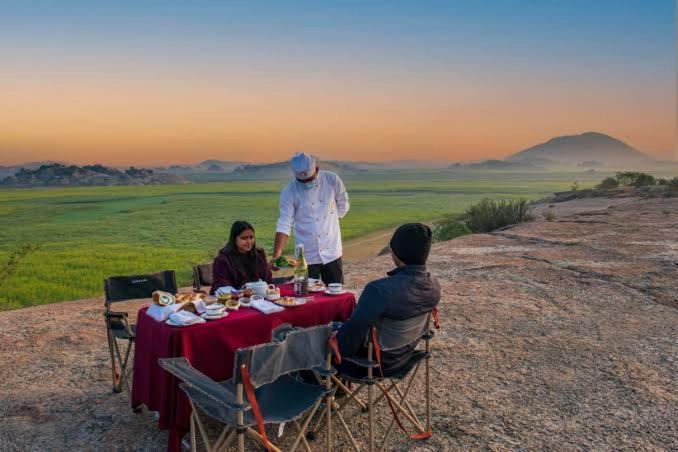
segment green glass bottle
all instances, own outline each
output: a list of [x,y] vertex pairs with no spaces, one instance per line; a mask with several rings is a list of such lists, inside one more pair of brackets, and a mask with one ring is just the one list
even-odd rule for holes
[[294,286],[295,294],[298,295],[303,296],[308,294],[308,285],[309,279],[308,270],[308,266],[304,256],[303,249],[303,244],[299,244],[298,257],[298,261],[297,266],[294,273]]

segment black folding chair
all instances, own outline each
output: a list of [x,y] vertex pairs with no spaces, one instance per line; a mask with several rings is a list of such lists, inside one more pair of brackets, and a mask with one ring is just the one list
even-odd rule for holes
[[[391,421],[379,442],[383,451],[395,423],[411,439],[428,439],[431,435],[430,386],[430,340],[433,336],[433,330],[429,329],[432,315],[438,329],[437,310],[406,320],[382,319],[378,325],[372,326],[367,342],[367,357],[342,356],[342,360],[346,360],[365,370],[366,376],[357,377],[340,373],[331,377],[337,388],[348,395],[341,403],[333,403],[333,412],[339,420],[354,449],[359,451],[360,447],[348,426],[342,413],[349,404],[354,403],[359,407],[358,416],[367,413],[368,443],[367,451],[371,452],[375,450],[375,429],[374,414],[375,406],[382,400],[386,400],[392,415]],[[424,339],[424,350],[415,350],[407,363],[396,371],[384,375],[381,366],[381,352],[400,348]],[[420,420],[407,399],[420,367],[423,362],[425,366],[424,396],[425,400],[425,426]],[[408,420],[416,433],[409,434],[400,417]],[[362,401],[358,394],[367,388],[367,399]],[[314,431],[318,430],[326,420],[322,418],[317,421]],[[381,394],[375,398],[374,392],[375,386]],[[344,382],[350,383],[353,388],[349,388]],[[399,385],[404,382],[404,391]]]
[[[124,386],[130,392],[129,379],[131,371],[128,367],[130,355],[135,338],[136,326],[128,322],[128,312],[111,311],[112,303],[144,298],[151,298],[154,291],[160,290],[175,294],[177,290],[174,270],[167,270],[159,273],[146,275],[116,276],[110,277],[104,280],[105,299],[105,310],[104,315],[106,324],[112,371],[113,392],[121,392]],[[123,355],[119,342],[128,342]]]
[[[185,357],[159,359],[159,365],[184,382],[179,385],[188,397],[192,408],[190,428],[192,450],[197,450],[196,431],[199,431],[204,446],[210,451],[226,449],[237,437],[238,448],[241,452],[245,450],[245,433],[270,450],[281,450],[268,440],[265,430],[265,424],[291,422],[298,432],[289,450],[293,451],[302,443],[308,451],[310,447],[305,437],[306,431],[323,398],[326,402],[325,414],[331,420],[331,402],[334,390],[331,386],[331,347],[333,339],[331,328],[328,324],[304,329],[287,327],[284,337],[272,342],[238,350],[235,357],[233,377],[227,381],[217,382],[193,368]],[[225,425],[215,442],[211,442],[200,412]],[[312,370],[323,385],[310,384],[293,377],[292,373],[302,370]],[[326,446],[328,451],[332,448],[331,430],[327,432]]]
[[211,287],[213,283],[213,263],[207,263],[205,264],[198,264],[193,266],[193,287],[196,291],[200,291],[205,286]]

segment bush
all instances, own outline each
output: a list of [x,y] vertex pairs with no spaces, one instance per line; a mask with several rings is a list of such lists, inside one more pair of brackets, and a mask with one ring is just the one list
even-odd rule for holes
[[556,215],[554,211],[551,209],[545,209],[542,211],[542,215],[546,221],[551,222],[555,220],[556,219]]
[[490,232],[509,225],[533,220],[530,207],[526,199],[512,200],[498,200],[484,199],[479,202],[467,208],[465,213],[460,219],[464,221],[465,225],[474,233],[479,233]]
[[674,196],[678,196],[678,177],[675,177],[668,181],[668,196],[672,197]]
[[612,177],[607,177],[607,178],[600,182],[596,187],[598,189],[604,190],[613,189],[619,187],[619,183],[618,180]]
[[639,187],[655,185],[656,182],[654,176],[650,175],[646,173],[629,171],[623,172],[616,172],[616,178],[619,184],[625,186],[634,186]]
[[447,215],[442,219],[433,223],[433,241],[443,241],[450,240],[463,235],[471,234],[473,232],[455,215]]
[[578,191],[580,187],[580,185],[578,181],[574,181],[571,185],[571,191]]

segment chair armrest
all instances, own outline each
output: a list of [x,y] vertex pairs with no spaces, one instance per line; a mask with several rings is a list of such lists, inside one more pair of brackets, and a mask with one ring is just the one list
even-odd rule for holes
[[123,312],[107,311],[108,312],[104,312],[104,316],[110,318],[128,318],[128,314],[127,312]]

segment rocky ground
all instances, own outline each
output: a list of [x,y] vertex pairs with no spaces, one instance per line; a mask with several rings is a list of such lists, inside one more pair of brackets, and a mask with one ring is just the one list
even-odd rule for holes
[[[391,437],[385,448],[401,450],[508,449],[678,449],[678,199],[594,198],[553,204],[556,220],[549,222],[537,214],[537,221],[490,234],[474,235],[434,245],[430,261],[430,271],[440,279],[445,294],[440,307],[442,326],[434,340],[433,437],[422,443]],[[101,299],[89,299],[0,313],[0,449],[164,449],[167,435],[158,430],[152,412],[131,413],[125,394],[112,394]],[[388,255],[347,265],[348,286],[357,289],[391,268]],[[364,421],[353,420],[350,424],[356,434],[364,429]],[[129,303],[130,312],[142,303]]]

